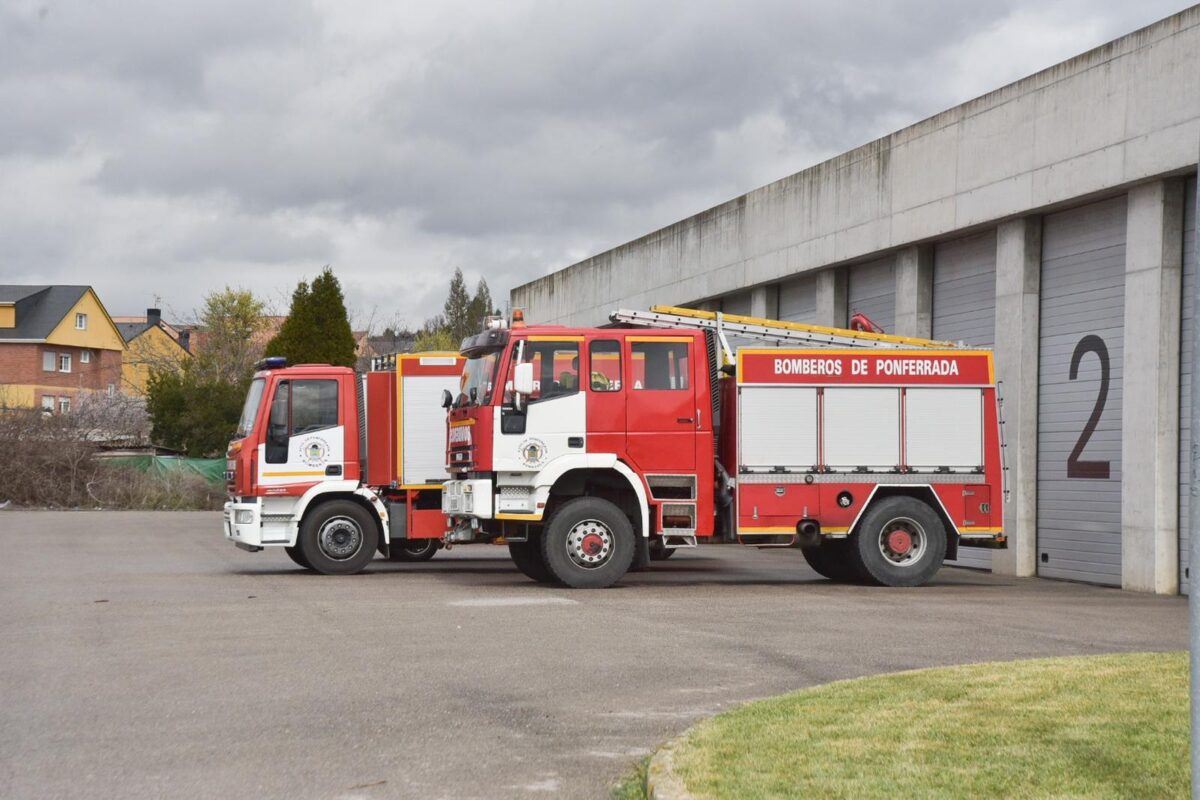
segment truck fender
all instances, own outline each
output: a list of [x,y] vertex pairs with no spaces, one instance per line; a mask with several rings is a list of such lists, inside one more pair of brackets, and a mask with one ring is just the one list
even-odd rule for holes
[[878,493],[880,489],[892,490],[888,493],[900,493],[910,495],[932,496],[937,504],[934,509],[941,517],[946,526],[948,535],[956,539],[959,535],[958,527],[949,513],[937,492],[931,484],[894,484],[880,483],[873,487],[867,499],[861,506],[847,532],[852,533]]
[[648,538],[650,530],[648,500],[644,486],[639,476],[613,454],[593,453],[565,455],[555,459],[538,475],[536,487],[536,500],[541,503],[545,503],[554,484],[567,472],[576,469],[609,469],[619,474],[627,481],[637,498],[641,524],[642,535]]
[[381,525],[381,541],[386,544],[390,543],[389,534],[388,513],[385,505],[375,492],[355,481],[327,481],[314,484],[298,499],[293,516],[292,528],[289,532],[291,543],[295,543],[300,520],[302,520],[309,506],[318,498],[327,495],[350,495],[361,498],[373,509]]

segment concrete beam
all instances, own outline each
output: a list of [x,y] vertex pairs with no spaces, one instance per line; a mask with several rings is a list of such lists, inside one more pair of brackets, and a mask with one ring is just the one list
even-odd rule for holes
[[769,319],[777,319],[779,311],[779,288],[777,284],[755,287],[751,292],[751,309],[750,316]]
[[927,338],[932,337],[933,260],[934,248],[930,245],[918,245],[903,248],[897,252],[895,268],[895,333],[904,336]]
[[847,324],[847,272],[843,267],[819,271],[815,276],[816,292],[816,324],[833,327],[844,328]]
[[1166,180],[1134,187],[1128,194],[1123,360],[1124,384],[1133,389],[1124,393],[1122,419],[1122,588],[1166,594],[1178,593],[1178,490],[1180,306],[1184,194],[1182,180]]
[[1042,219],[1032,216],[1001,223],[997,229],[995,343],[996,374],[1003,402],[1004,434],[1009,496],[1004,505],[1004,525],[1009,549],[995,551],[992,563],[994,573],[1018,576],[1036,575],[1037,471],[1039,304]]

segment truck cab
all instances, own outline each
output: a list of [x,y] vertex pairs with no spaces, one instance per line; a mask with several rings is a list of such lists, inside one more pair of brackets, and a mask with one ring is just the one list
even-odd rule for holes
[[[580,586],[604,585],[648,552],[652,540],[656,548],[688,544],[713,533],[714,421],[709,344],[703,332],[525,326],[517,324],[510,329],[498,326],[463,341],[466,363],[459,392],[450,400],[447,465],[452,477],[443,491],[443,511],[457,521],[449,537],[470,540],[483,536],[503,536],[519,568],[543,578],[542,538],[555,538],[551,560],[557,581]],[[581,516],[570,530],[547,527],[548,520]]]

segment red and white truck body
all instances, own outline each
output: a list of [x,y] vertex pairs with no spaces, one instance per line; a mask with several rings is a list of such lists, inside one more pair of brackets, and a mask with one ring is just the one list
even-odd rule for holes
[[877,493],[916,490],[937,507],[959,540],[992,540],[1002,533],[999,502],[1002,473],[992,353],[978,350],[799,350],[773,348],[740,350],[737,355],[736,392],[730,384],[724,417],[729,421],[720,452],[725,463],[737,465],[736,505],[739,537],[795,533],[798,519],[818,520],[823,535],[847,536]]
[[286,366],[281,359],[264,359],[251,384],[239,428],[226,456],[229,500],[224,507],[224,536],[242,549],[285,548],[296,563],[330,573],[359,571],[377,551],[395,557],[421,553],[432,555],[445,532],[446,521],[440,509],[441,482],[448,478],[444,463],[446,413],[441,403],[444,391],[458,391],[464,360],[452,353],[400,354],[386,361],[388,368],[359,374],[348,368],[325,365]]
[[[617,327],[500,326],[464,341],[465,379],[448,421],[447,464],[454,478],[443,485],[443,509],[454,525],[447,539],[464,541],[503,536],[517,565],[530,577],[584,587],[610,585],[633,564],[714,538],[761,546],[800,545],[813,567],[826,576],[902,585],[924,583],[961,544],[1002,544],[1003,467],[991,353],[920,340],[657,307],[654,312],[616,312]],[[731,362],[726,332],[810,345],[740,350]]]

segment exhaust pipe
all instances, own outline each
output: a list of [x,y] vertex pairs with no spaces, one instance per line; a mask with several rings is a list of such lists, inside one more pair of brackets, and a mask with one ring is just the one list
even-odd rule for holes
[[820,542],[820,526],[817,521],[810,519],[804,519],[797,523],[796,527],[797,535],[797,545],[801,547],[812,547],[817,546]]

